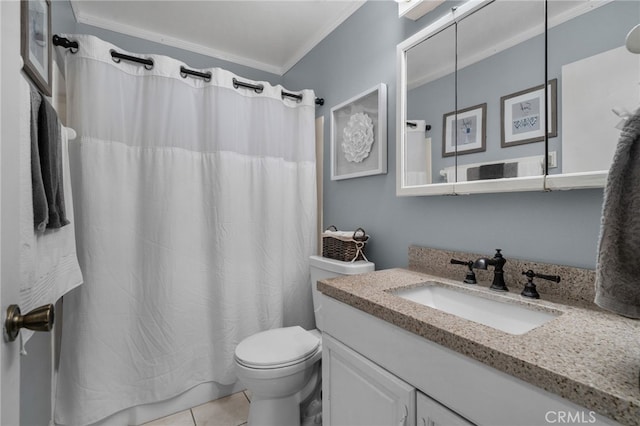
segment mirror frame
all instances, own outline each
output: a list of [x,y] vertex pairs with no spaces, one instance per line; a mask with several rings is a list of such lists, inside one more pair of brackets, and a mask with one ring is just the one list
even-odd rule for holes
[[[462,194],[512,192],[601,188],[605,187],[608,170],[593,171],[587,172],[510,178],[495,180],[471,181],[447,183],[440,183],[412,186],[404,186],[404,158],[406,141],[407,101],[407,51],[434,35],[457,23],[464,18],[496,0],[469,0],[410,37],[397,45],[396,51],[397,63],[396,67],[397,77],[396,125],[396,196],[456,195]],[[545,145],[549,142],[545,138]]]

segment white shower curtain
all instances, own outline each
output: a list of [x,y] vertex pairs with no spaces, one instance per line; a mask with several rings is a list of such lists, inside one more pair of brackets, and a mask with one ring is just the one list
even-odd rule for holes
[[128,407],[168,399],[203,382],[214,381],[225,385],[235,382],[233,352],[240,340],[260,330],[296,324],[309,328],[313,326],[308,259],[315,247],[316,210],[314,118],[314,92],[305,89],[301,102],[281,96],[282,87],[264,83],[263,93],[233,85],[232,79],[258,84],[221,69],[211,69],[211,81],[180,75],[181,62],[160,55],[143,55],[154,60],[153,70],[128,61],[113,62],[109,49],[127,53],[93,36],[65,36],[79,42],[78,53],[64,52],[69,124],[79,135],[70,146],[78,254],[86,285],[64,298],[63,331],[54,421],[74,425],[92,423]]

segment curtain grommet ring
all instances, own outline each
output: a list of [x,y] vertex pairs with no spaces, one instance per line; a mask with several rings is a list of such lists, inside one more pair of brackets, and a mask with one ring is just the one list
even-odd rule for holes
[[113,55],[114,53],[118,53],[114,50],[116,49],[110,49],[109,51],[112,57],[113,62],[117,63],[121,63],[121,59]]

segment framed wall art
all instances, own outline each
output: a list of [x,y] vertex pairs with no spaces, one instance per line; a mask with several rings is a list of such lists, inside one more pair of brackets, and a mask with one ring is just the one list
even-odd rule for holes
[[331,180],[338,180],[387,173],[387,86],[382,83],[336,106],[331,109]]
[[447,157],[451,156],[486,151],[486,116],[487,104],[485,103],[449,113],[443,115],[443,135],[442,156]]
[[52,64],[51,29],[51,7],[50,0],[23,0],[21,3],[21,54],[24,64],[23,69],[40,91],[47,96],[51,96]]
[[[506,147],[536,142],[545,141],[544,129],[545,125],[544,108],[545,98],[544,85],[541,85],[501,97],[501,147]],[[548,137],[557,137],[557,78],[549,81],[547,88],[548,92],[547,99],[548,104],[546,110],[547,114]]]

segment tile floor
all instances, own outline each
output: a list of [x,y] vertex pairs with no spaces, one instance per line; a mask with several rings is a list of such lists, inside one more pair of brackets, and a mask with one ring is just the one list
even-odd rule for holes
[[144,424],[143,426],[233,426],[246,425],[248,416],[250,396],[245,391],[236,393],[226,397],[200,405],[184,411],[159,419]]

